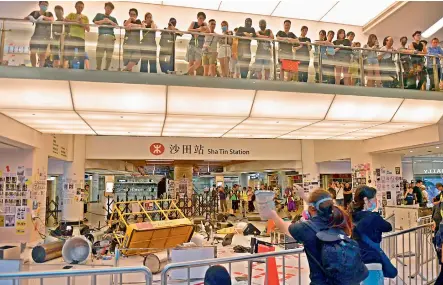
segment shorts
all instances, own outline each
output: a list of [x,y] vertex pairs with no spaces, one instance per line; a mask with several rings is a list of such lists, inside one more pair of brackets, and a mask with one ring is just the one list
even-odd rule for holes
[[231,58],[230,62],[229,63],[229,68],[231,73],[240,73],[238,62],[238,60]]
[[230,45],[223,44],[222,46],[221,44],[218,50],[218,58],[222,58],[231,57],[232,53],[232,49]]
[[36,37],[32,37],[30,41],[30,48],[31,52],[36,53],[42,53],[46,52],[49,44],[50,44],[50,40],[49,40],[45,38]]
[[264,69],[270,69],[271,67],[271,60],[269,59],[256,59],[254,64],[256,68],[256,69],[261,70],[264,65]]
[[379,63],[377,58],[367,58],[367,64],[372,65],[377,65]]
[[81,38],[75,37],[68,37],[65,42],[65,54],[66,60],[73,60],[76,53],[77,51],[77,56],[81,58],[85,58],[85,40]]
[[130,63],[128,62],[133,62],[136,64],[138,63],[141,57],[140,49],[138,49],[134,46],[131,43],[131,47],[129,47],[127,46],[129,45],[125,44],[123,46],[123,56],[124,66],[126,66]]
[[185,59],[187,62],[198,61],[202,60],[202,49],[193,45],[188,45],[188,49],[187,50]]
[[216,65],[217,63],[217,52],[211,52],[207,53],[204,53],[202,59],[202,64],[205,65]]

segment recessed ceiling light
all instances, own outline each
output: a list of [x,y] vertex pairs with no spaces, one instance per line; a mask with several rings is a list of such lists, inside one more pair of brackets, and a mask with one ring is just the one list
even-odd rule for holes
[[438,146],[435,148],[439,149],[441,147]]
[[414,152],[412,151],[411,149],[410,153]]

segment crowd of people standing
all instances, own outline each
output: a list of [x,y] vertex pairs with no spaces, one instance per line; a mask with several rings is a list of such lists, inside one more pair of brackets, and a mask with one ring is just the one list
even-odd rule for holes
[[[207,21],[205,12],[198,12],[196,21],[191,22],[187,30],[193,35],[189,42],[185,58],[188,63],[187,75],[197,75],[242,78],[254,78],[267,80],[271,79],[271,70],[278,64],[280,80],[306,82],[309,76],[308,72],[312,53],[315,73],[315,81],[323,83],[377,87],[398,87],[401,80],[406,88],[422,89],[429,75],[431,89],[435,89],[434,73],[440,81],[441,75],[440,59],[443,55],[443,51],[438,38],[433,38],[429,43],[421,38],[421,32],[417,31],[412,34],[412,40],[409,44],[406,35],[400,39],[400,46],[397,50],[392,36],[385,37],[381,44],[375,34],[370,34],[366,43],[355,42],[355,32],[340,29],[336,32],[321,30],[318,34],[318,39],[312,40],[308,37],[309,27],[301,26],[299,37],[291,29],[291,20],[284,20],[283,29],[275,33],[267,27],[267,22],[263,19],[259,21],[259,29],[254,29],[252,18],[247,18],[244,25],[231,30],[227,21],[220,22],[221,33],[216,32],[217,22],[214,18]],[[48,10],[48,1],[39,1],[39,10],[34,11],[25,18],[35,23],[35,31],[30,44],[32,66],[37,66],[37,55],[41,68],[46,63],[48,45],[54,60],[53,67],[73,67],[73,57],[79,60],[79,68],[84,68],[86,58],[85,43],[85,33],[90,31],[90,22],[88,16],[82,14],[85,5],[81,0],[75,3],[75,12],[64,16],[63,7],[57,5],[54,10],[56,17]],[[138,9],[133,8],[128,11],[128,18],[123,23],[125,34],[123,45],[123,61],[126,71],[131,71],[140,61],[140,72],[158,73],[157,68],[158,62],[163,73],[175,72],[175,38],[184,35],[177,28],[177,18],[171,18],[164,29],[160,31],[161,37],[159,43],[160,51],[157,57],[156,29],[160,29],[154,20],[152,13],[145,13],[143,19],[139,19]],[[110,1],[104,5],[104,13],[97,13],[91,22],[99,26],[96,53],[97,70],[110,70],[116,36],[114,30],[119,24],[117,19],[111,15],[115,7]],[[60,39],[62,35],[66,37],[63,57],[65,62],[61,63]],[[256,41],[256,50],[254,56],[251,47],[252,40]],[[59,23],[52,28],[47,24],[54,21]],[[274,55],[272,39],[277,41]],[[364,72],[360,63],[362,57],[364,64]],[[64,29],[60,23],[69,23]],[[428,56],[436,56],[435,65],[434,59]]]

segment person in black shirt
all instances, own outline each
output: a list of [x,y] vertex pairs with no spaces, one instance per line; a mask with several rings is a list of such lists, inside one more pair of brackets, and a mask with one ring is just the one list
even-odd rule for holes
[[168,31],[177,31],[176,26],[177,22],[175,18],[170,18],[168,25],[161,34],[160,43],[160,48],[159,61],[162,73],[168,73],[174,71],[175,53],[175,41],[177,36],[181,36],[182,34],[170,32]]
[[[192,35],[192,38],[189,43],[186,55],[186,60],[189,64],[188,68],[187,75],[194,76],[197,70],[201,67],[202,63],[202,50],[205,38],[205,35]],[[201,33],[205,31],[207,26],[205,22],[206,18],[206,14],[203,12],[199,12],[197,15],[197,22],[193,21],[187,30],[190,32],[194,32]]]
[[132,68],[137,64],[140,59],[140,29],[142,26],[141,20],[137,19],[138,15],[137,9],[133,8],[129,10],[129,19],[124,21],[125,30],[126,30],[123,46],[123,56],[124,66],[126,66],[125,71],[132,71]]
[[[251,62],[251,40],[244,39],[240,39],[238,43],[238,62],[240,70],[241,78],[247,78],[249,70],[249,66]],[[256,36],[255,30],[252,26],[252,19],[248,17],[245,21],[245,26],[239,28],[236,34],[238,36],[245,37],[249,37],[251,38]]]
[[55,21],[52,13],[47,11],[49,5],[48,1],[39,1],[39,10],[34,11],[29,14],[25,19],[30,21],[35,24],[35,29],[30,41],[30,58],[32,67],[36,67],[37,61],[37,54],[39,59],[39,67],[43,67],[45,62],[47,48],[50,43],[51,33],[51,26],[50,22]]
[[308,70],[310,61],[311,39],[307,37],[308,27],[306,26],[302,26],[301,30],[301,34],[298,40],[302,43],[299,50],[298,50],[296,54],[296,58],[299,62],[300,60],[299,69],[299,82],[307,82],[308,80]]
[[[336,62],[335,73],[335,84],[340,86],[341,77],[342,72],[344,76],[344,85],[350,85],[350,77],[348,72],[349,68],[350,62],[351,49],[335,48],[335,58]],[[337,39],[333,42],[335,46],[351,47],[351,42],[345,38],[346,35],[345,30],[341,29],[337,33]]]
[[417,180],[415,185],[413,189],[413,193],[414,193],[417,199],[417,203],[421,206],[420,204],[424,203],[423,202],[423,196],[421,188],[422,184],[423,186],[423,181],[419,179],[420,180]]
[[[149,67],[149,73],[157,73],[157,46],[155,36],[156,38],[156,31],[148,30],[142,30],[143,36],[140,47],[141,53],[141,57],[140,72],[148,72],[148,65]],[[157,29],[157,25],[154,23],[152,14],[149,12],[145,14],[144,20],[142,23],[142,28],[147,29]]]
[[[293,60],[293,54],[294,44],[298,43],[298,39],[297,39],[296,35],[290,32],[291,24],[291,20],[284,20],[284,31],[279,31],[276,35],[277,39],[285,42],[278,42],[278,54],[279,62],[282,63],[282,60]],[[294,75],[292,71],[286,70],[281,69],[280,73],[280,77],[283,82],[285,79],[285,70],[288,74],[288,80],[292,80]]]
[[421,90],[422,85],[425,83],[426,79],[426,73],[424,69],[424,59],[423,55],[427,55],[427,48],[423,44],[421,41],[421,31],[416,31],[412,36],[414,41],[410,44],[409,49],[414,51],[414,55],[411,56],[411,59],[414,71],[418,80],[419,81],[417,86],[416,87],[417,90]]
[[[255,66],[257,74],[258,79],[262,79],[262,69],[264,69],[264,79],[269,81],[270,75],[271,64],[272,58],[272,50],[270,41],[258,41],[258,44],[256,52]],[[274,39],[274,35],[270,29],[266,29],[267,24],[265,20],[260,20],[259,24],[260,30],[256,34],[256,38]]]

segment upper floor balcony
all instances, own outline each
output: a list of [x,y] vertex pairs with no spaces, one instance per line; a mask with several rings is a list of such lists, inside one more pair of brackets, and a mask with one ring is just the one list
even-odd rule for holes
[[0,19],[1,40],[0,57],[0,108],[2,113],[42,132],[78,133],[96,135],[179,136],[302,139],[344,139],[361,140],[403,131],[437,123],[443,114],[443,103],[439,85],[441,74],[440,56],[428,54],[424,50],[393,49],[389,38],[372,42],[370,47],[360,47],[346,39],[329,41],[325,38],[307,41],[305,37],[287,38],[284,32],[254,31],[243,26],[235,33],[215,33],[213,23],[206,22],[199,32],[180,31],[172,28],[156,29],[133,26],[82,24],[57,21],[38,21],[34,24],[24,20]]

